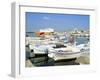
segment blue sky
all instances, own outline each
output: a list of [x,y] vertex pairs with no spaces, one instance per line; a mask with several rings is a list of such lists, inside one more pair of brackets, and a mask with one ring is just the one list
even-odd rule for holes
[[57,31],[62,31],[73,30],[75,28],[82,29],[80,30],[85,30],[89,29],[89,15],[80,15],[76,14],[78,15],[74,14],[60,14],[56,13],[58,14],[50,13],[38,13],[30,12],[26,12],[25,17],[26,15],[26,32],[40,31],[38,30],[40,29],[49,28],[53,28]]

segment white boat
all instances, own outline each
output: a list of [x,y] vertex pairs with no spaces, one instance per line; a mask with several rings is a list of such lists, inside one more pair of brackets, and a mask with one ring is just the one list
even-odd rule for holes
[[48,54],[48,57],[55,59],[53,60],[66,59],[70,59],[79,57],[81,54],[80,49],[73,46],[62,47],[60,48],[55,48],[56,45],[30,45],[30,47],[29,45],[30,49],[34,51],[34,54]]
[[78,48],[79,48],[82,53],[89,53],[90,49],[90,43],[89,42],[86,44],[82,44],[75,46]]
[[66,59],[78,58],[81,54],[80,49],[70,46],[68,46],[64,48],[57,48],[50,51],[50,54],[47,55],[55,60]]
[[53,45],[38,45],[34,44],[36,45],[29,45],[29,49],[35,53],[33,54],[47,54],[48,49],[52,49],[54,47],[52,46],[56,46],[52,44]]

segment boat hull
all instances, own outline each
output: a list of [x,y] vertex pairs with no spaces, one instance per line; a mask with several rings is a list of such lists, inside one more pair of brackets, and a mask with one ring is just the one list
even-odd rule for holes
[[63,53],[65,54],[53,53],[49,54],[48,56],[52,58],[56,61],[56,60],[65,59],[69,59],[76,58],[81,57],[79,56],[83,53],[79,52],[74,52],[76,53]]

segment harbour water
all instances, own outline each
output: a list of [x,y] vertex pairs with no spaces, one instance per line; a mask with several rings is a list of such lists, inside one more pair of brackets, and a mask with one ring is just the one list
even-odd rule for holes
[[33,32],[26,32],[26,36],[33,37],[35,37],[35,33]]
[[76,45],[88,43],[89,42],[89,38],[85,37],[77,37],[76,40],[77,44],[76,42]]

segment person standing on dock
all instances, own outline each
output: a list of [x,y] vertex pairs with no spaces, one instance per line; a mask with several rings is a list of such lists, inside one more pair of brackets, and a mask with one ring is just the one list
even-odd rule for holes
[[69,38],[68,42],[72,45],[76,45],[76,41],[75,36],[71,36],[73,35],[69,36]]

